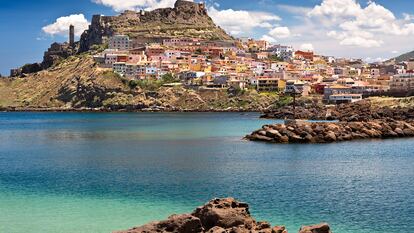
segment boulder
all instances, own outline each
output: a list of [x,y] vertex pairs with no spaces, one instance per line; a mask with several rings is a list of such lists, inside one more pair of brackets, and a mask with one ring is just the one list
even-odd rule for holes
[[330,131],[328,131],[325,136],[325,140],[328,141],[333,142],[337,140],[337,138],[334,132]]
[[279,138],[279,142],[282,143],[288,143],[289,141],[289,137],[287,136],[283,136]]
[[414,136],[414,130],[409,128],[405,128],[403,131],[404,135],[407,136]]
[[207,231],[207,233],[227,233],[227,231],[225,229],[221,227],[216,226],[212,228]]
[[284,226],[276,226],[271,230],[273,230],[272,233],[288,233],[288,232]]
[[227,198],[225,199],[215,199],[209,202],[205,205],[196,209],[192,214],[194,216],[200,219],[203,226],[208,230],[216,226],[224,228],[230,228],[242,225],[251,226],[255,223],[249,212],[249,208],[247,204],[239,202],[232,198]]
[[396,133],[400,136],[404,136],[404,131],[400,128],[395,128],[394,132]]
[[300,229],[299,233],[332,233],[330,229],[330,226],[326,223],[321,223],[321,224],[310,226],[302,226]]
[[279,138],[283,136],[279,133],[279,131],[274,129],[271,129],[267,130],[266,136],[274,138]]
[[265,141],[269,142],[273,140],[272,138],[265,136],[257,134],[253,134],[252,136],[248,136],[247,138],[254,141]]
[[204,232],[200,219],[189,214],[184,214],[182,215],[173,215],[168,218],[168,220],[158,222],[154,222],[138,227],[125,231],[119,231],[114,233],[141,233],[160,232],[183,233],[200,233]]

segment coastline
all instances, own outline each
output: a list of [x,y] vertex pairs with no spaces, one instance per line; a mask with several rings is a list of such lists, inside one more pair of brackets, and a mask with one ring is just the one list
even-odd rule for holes
[[162,112],[171,113],[178,112],[176,113],[184,112],[194,113],[198,112],[202,113],[206,112],[207,113],[220,113],[233,112],[246,113],[250,112],[261,113],[264,111],[263,110],[257,109],[236,109],[232,108],[222,109],[174,109],[152,108],[137,109],[131,108],[112,109],[96,108],[29,108],[11,107],[1,108],[0,106],[0,112],[85,112],[96,113],[103,112],[101,113],[132,112],[130,113],[138,112]]

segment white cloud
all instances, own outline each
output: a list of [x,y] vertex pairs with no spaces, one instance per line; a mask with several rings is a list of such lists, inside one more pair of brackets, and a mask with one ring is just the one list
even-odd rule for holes
[[274,38],[286,38],[290,36],[291,35],[290,31],[288,27],[277,27],[273,29],[267,33]]
[[287,38],[291,36],[290,28],[286,27],[277,26],[269,31],[268,33],[262,36],[262,39],[267,41],[271,43],[274,43],[278,41],[276,40],[283,38]]
[[42,31],[49,35],[55,36],[56,35],[60,35],[64,36],[68,35],[69,30],[69,26],[72,25],[75,27],[75,34],[76,36],[80,36],[88,27],[90,23],[87,20],[83,14],[73,14],[73,15],[61,17],[57,19],[54,23],[43,27]]
[[413,14],[403,13],[404,20],[406,21],[410,21],[414,20],[414,15]]
[[374,58],[368,57],[364,59],[365,62],[372,63],[382,62],[386,60],[387,59],[385,59],[381,57]]
[[369,48],[376,47],[380,47],[383,43],[383,41],[379,40],[372,39],[368,39],[363,37],[357,36],[350,36],[352,37],[347,37],[340,41],[340,45],[343,45],[361,47]]
[[277,6],[280,10],[288,12],[294,14],[305,15],[309,13],[312,9],[312,8],[297,6],[281,4],[277,5]]
[[275,43],[278,41],[276,39],[272,37],[267,35],[263,35],[261,39],[262,40],[264,40],[271,43]]
[[219,10],[213,7],[209,7],[208,12],[211,17],[216,24],[220,26],[228,32],[233,35],[249,35],[253,29],[260,28],[272,28],[276,22],[282,20],[276,15],[272,14],[263,12],[259,12],[240,10],[227,9],[223,10]]
[[337,22],[335,21],[341,20],[348,17],[356,16],[361,10],[361,6],[354,0],[323,0],[321,4],[316,6],[310,11],[308,12],[308,16],[312,17],[327,18],[332,22]]
[[309,43],[305,43],[300,46],[300,50],[307,51],[314,51],[314,47],[313,44]]
[[326,36],[338,40],[339,45],[357,47],[370,48],[379,47],[384,44],[384,38],[388,36],[401,36],[414,35],[414,23],[407,22],[410,18],[409,14],[405,15],[405,20],[397,19],[393,13],[388,9],[370,0],[367,6],[363,7],[355,0],[323,0],[321,4],[314,7],[307,15],[314,23],[319,25],[323,30],[327,30]]
[[110,7],[115,11],[120,12],[126,10],[137,10],[142,9],[149,10],[159,8],[173,7],[176,0],[91,0],[97,4],[101,4]]

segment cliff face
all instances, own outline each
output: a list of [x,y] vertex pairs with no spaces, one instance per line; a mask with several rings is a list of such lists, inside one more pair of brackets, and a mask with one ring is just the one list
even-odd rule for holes
[[88,51],[93,44],[101,44],[103,41],[103,37],[109,37],[115,34],[124,34],[128,35],[132,38],[143,41],[147,40],[149,41],[161,38],[188,37],[212,40],[231,40],[232,38],[228,35],[221,28],[217,27],[213,21],[208,15],[204,4],[200,4],[181,0],[178,0],[175,4],[174,8],[163,8],[154,10],[149,12],[145,11],[136,12],[134,11],[126,11],[118,16],[103,16],[97,15],[93,16],[92,22],[89,28],[82,34],[80,42],[80,52]]

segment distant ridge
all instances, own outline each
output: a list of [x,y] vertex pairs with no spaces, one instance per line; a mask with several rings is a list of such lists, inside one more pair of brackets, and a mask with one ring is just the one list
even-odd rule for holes
[[411,59],[414,59],[414,51],[412,51],[407,53],[406,53],[394,58],[396,62],[400,62],[407,61]]

